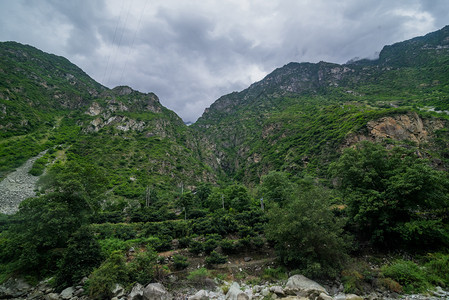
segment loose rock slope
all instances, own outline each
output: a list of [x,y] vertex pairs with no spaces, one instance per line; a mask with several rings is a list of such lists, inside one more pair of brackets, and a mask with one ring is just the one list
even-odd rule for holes
[[24,164],[8,175],[4,180],[0,182],[0,213],[7,214],[12,214],[18,211],[19,205],[22,201],[28,198],[36,196],[34,189],[39,178],[38,176],[34,176],[28,173],[36,160],[46,153],[44,151],[37,156],[30,159]]

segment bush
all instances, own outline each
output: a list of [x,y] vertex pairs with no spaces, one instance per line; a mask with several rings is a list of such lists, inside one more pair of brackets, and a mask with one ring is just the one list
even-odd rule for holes
[[206,257],[205,261],[207,265],[218,264],[223,264],[227,262],[227,256],[222,255],[215,251],[210,252],[210,256]]
[[262,278],[266,280],[275,281],[280,280],[284,280],[288,279],[288,276],[285,268],[281,267],[277,268],[266,268],[263,273]]
[[89,294],[92,298],[97,299],[112,298],[111,294],[111,290],[117,282],[128,282],[129,278],[126,264],[124,255],[120,252],[117,251],[112,253],[110,257],[97,269],[90,275],[87,285],[87,287]]
[[429,262],[426,262],[424,266],[425,266],[426,272],[430,282],[434,284],[447,287],[449,284],[449,255],[440,253],[436,253],[432,254],[429,254],[427,258]]
[[187,260],[187,257],[181,255],[175,254],[173,257],[173,261],[175,269],[177,270],[181,270],[187,268],[189,264]]
[[189,247],[189,251],[194,254],[198,254],[204,251],[204,248],[203,243],[197,240],[191,240]]
[[221,240],[222,239],[220,235],[216,234],[211,234],[206,237],[206,240],[204,244],[203,243],[204,252],[207,254],[211,253],[219,244],[219,243]]
[[207,278],[211,276],[209,271],[205,268],[199,268],[199,269],[192,271],[191,271],[187,277],[188,280],[194,283],[200,284],[204,284],[205,283]]
[[425,271],[421,268],[414,262],[400,259],[393,261],[392,264],[383,266],[381,270],[384,276],[392,279],[397,282],[403,286],[406,293],[415,292],[422,292],[428,289],[430,286],[429,282],[427,281]]
[[137,282],[143,285],[145,285],[151,282],[157,274],[155,274],[155,267],[157,259],[157,254],[152,248],[148,247],[145,252],[139,252],[133,260],[129,263],[128,267],[128,271],[129,277],[132,282]]
[[236,242],[230,239],[223,239],[220,243],[220,245],[224,253],[231,254],[236,253],[238,248]]

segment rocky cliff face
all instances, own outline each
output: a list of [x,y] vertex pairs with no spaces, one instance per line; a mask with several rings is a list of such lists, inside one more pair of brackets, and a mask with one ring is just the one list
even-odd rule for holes
[[348,136],[343,144],[344,147],[349,147],[361,141],[366,141],[379,142],[387,139],[391,139],[399,141],[411,141],[419,145],[430,142],[432,137],[434,137],[434,132],[447,126],[446,122],[441,119],[433,118],[426,118],[424,119],[414,112],[410,113],[383,117],[379,119],[370,121],[366,125],[366,130],[362,133],[352,134]]

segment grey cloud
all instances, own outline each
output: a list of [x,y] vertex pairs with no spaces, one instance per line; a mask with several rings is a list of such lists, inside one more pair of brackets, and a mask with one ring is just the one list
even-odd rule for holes
[[272,1],[218,1],[134,0],[130,1],[100,0],[61,1],[55,0],[16,0],[12,1],[0,1],[0,40],[14,40],[35,46],[45,51],[65,56],[101,83],[110,87],[125,84],[143,92],[155,92],[164,105],[174,110],[185,120],[194,121],[216,99],[226,93],[245,88],[274,69],[292,61],[325,61],[343,63],[354,57],[373,57],[384,45],[400,41],[446,26],[449,7],[446,0],[411,0],[406,2],[393,0],[300,1],[294,0]]

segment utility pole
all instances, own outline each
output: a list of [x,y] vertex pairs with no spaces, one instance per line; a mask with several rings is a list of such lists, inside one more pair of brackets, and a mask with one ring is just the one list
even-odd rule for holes
[[146,187],[145,200],[145,206],[148,207],[150,206],[151,194],[151,190],[149,186]]
[[221,194],[222,201],[222,205],[223,211],[225,209],[224,204],[224,196],[225,195]]

